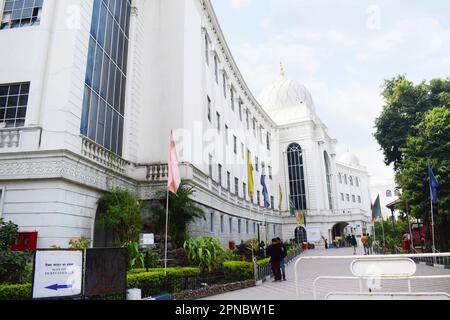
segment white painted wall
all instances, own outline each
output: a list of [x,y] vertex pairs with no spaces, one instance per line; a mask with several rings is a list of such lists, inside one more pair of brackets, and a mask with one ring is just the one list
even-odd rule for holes
[[53,245],[68,247],[70,238],[78,238],[83,236],[91,239],[97,205],[97,201],[100,197],[100,192],[60,180],[47,180],[29,181],[17,181],[7,182],[3,184],[5,188],[4,197],[3,216],[5,220],[12,221],[20,226],[19,231],[24,232],[38,231],[38,248],[47,248]]

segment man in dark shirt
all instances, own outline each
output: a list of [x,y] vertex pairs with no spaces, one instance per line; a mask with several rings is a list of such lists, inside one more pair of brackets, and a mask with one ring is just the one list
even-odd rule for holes
[[283,281],[287,281],[286,276],[286,263],[287,251],[286,247],[281,239],[278,236],[277,241],[281,246],[282,252],[282,259],[280,260],[281,272],[283,280]]
[[275,282],[281,281],[282,280],[281,273],[281,267],[280,263],[283,257],[283,253],[281,244],[278,243],[277,239],[273,239],[271,244],[267,249],[267,256],[270,257],[270,261],[273,274],[275,278]]

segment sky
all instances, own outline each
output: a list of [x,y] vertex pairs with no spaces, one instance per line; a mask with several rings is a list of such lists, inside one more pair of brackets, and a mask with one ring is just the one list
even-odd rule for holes
[[393,168],[385,166],[380,148],[373,136],[375,119],[383,109],[384,101],[380,94],[384,80],[404,73],[409,80],[416,82],[427,81],[437,77],[450,77],[450,1],[446,0],[371,0],[211,0],[232,53],[251,91],[257,97],[264,88],[274,82],[279,74],[279,63],[283,63],[287,78],[299,81],[309,89],[315,102],[317,114],[328,127],[330,136],[338,140],[338,157],[349,150],[358,156],[362,165],[367,166],[374,185],[394,178]]

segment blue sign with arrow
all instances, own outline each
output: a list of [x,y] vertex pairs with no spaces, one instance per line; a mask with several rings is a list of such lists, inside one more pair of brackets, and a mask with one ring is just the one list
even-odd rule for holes
[[82,292],[83,262],[83,251],[61,250],[38,250],[35,255],[33,283],[32,290],[32,295],[33,299],[59,298],[80,296]]
[[56,291],[64,289],[71,289],[72,287],[72,285],[61,285],[56,284],[46,287],[46,289],[52,290]]

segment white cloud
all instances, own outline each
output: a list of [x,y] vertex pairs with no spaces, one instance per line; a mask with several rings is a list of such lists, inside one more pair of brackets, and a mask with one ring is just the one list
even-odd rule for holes
[[450,51],[450,29],[445,27],[437,19],[430,17],[415,18],[404,19],[399,21],[391,28],[383,28],[379,33],[374,33],[362,42],[361,50],[358,51],[356,55],[357,60],[362,62],[371,61],[377,61],[388,58],[391,60],[403,55],[406,57],[422,57],[437,54],[443,51]]
[[231,7],[235,9],[240,9],[245,7],[249,7],[251,5],[252,1],[253,0],[231,0]]

